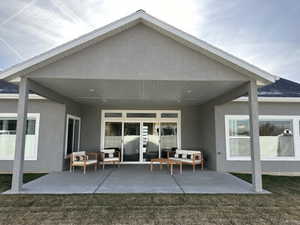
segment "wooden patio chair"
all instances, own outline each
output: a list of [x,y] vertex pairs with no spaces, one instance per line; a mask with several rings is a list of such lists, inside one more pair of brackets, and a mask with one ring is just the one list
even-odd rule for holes
[[106,163],[107,164],[113,164],[113,165],[117,164],[119,168],[121,159],[120,156],[120,152],[115,150],[116,149],[104,149],[100,151],[100,160],[102,164],[102,169],[104,169]]
[[[97,157],[97,153],[88,153],[84,151],[79,151],[81,152],[74,152],[71,154],[70,155],[70,171],[71,173],[73,169],[74,170],[75,167],[83,167],[84,175],[86,172],[86,170],[87,166],[94,165],[95,170],[97,170],[97,166],[98,162]],[[92,155],[96,159],[90,159]]]

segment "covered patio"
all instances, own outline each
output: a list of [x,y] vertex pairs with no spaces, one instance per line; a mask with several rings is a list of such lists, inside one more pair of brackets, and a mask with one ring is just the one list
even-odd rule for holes
[[[12,192],[17,193],[135,193],[247,193],[262,192],[261,168],[259,138],[257,88],[275,81],[275,77],[234,57],[151,16],[142,11],[138,12],[46,53],[2,73],[0,78],[19,84],[19,94],[15,152],[13,168]],[[98,126],[102,122],[98,112],[107,109],[135,109],[182,110],[182,119],[178,126],[182,128],[182,138],[178,138],[177,149],[201,149],[208,158],[207,166],[211,171],[198,172],[194,174],[188,170],[184,170],[184,175],[169,176],[168,171],[150,172],[146,166],[123,166],[119,169],[111,169],[90,173],[84,177],[81,173],[71,174],[67,172],[52,173],[35,181],[23,185],[24,155],[28,106],[31,91],[50,100],[65,105],[64,119],[70,114],[82,118],[82,124],[80,128],[79,149],[73,150],[100,151],[105,143],[99,139],[106,131]],[[247,95],[249,99],[250,135],[252,178],[252,186],[227,173],[223,173],[218,167],[221,163],[217,148],[215,118],[215,107]],[[67,142],[66,133],[67,125],[59,129],[47,130],[43,137],[51,138],[51,134],[58,133],[60,137],[46,144],[51,150],[46,153],[53,156],[52,161],[45,157],[46,164],[60,164],[60,170],[65,169],[65,146]],[[57,149],[57,154],[49,154]]]
[[[198,170],[194,173],[190,167],[185,167],[181,176],[178,169],[174,169],[174,176],[170,175],[169,170],[165,167],[160,171],[158,166],[151,172],[148,165],[122,165],[121,168],[109,167],[103,171],[102,170],[94,171],[90,171],[85,175],[79,170],[71,173],[67,171],[49,174],[25,184],[21,192],[23,194],[81,194],[104,193],[164,193],[168,194],[175,193],[182,194],[186,193],[209,194],[251,194],[256,193],[253,188],[252,185],[228,173],[219,172],[206,170],[202,171]],[[262,193],[268,193],[264,189]],[[13,193],[9,191],[5,194]]]

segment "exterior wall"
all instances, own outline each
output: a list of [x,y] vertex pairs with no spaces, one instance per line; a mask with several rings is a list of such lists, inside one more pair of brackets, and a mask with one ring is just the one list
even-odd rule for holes
[[214,107],[209,107],[205,108],[201,108],[201,112],[200,116],[201,120],[200,122],[201,136],[201,141],[203,149],[204,155],[206,161],[206,165],[207,165],[209,169],[216,170],[217,168],[216,156],[215,127],[215,117],[214,115],[215,111]]
[[29,77],[46,78],[67,78],[90,79],[117,79],[124,80],[128,79],[141,80],[203,80],[226,81],[243,81],[248,80],[247,77],[228,67],[211,59],[148,27],[141,24],[139,24],[131,28],[71,55],[31,73]]
[[[87,106],[88,107],[83,107],[82,112],[82,119],[81,140],[80,149],[88,151],[99,151],[100,147],[101,125],[101,109],[97,107]],[[196,149],[200,149],[202,148],[200,136],[200,111],[199,107],[184,107],[180,108],[172,108],[177,110],[181,110],[181,137],[182,143],[181,141],[182,148]],[[154,110],[157,109],[162,110],[161,108],[150,108]],[[137,110],[142,108],[133,108]],[[117,109],[115,108],[109,108],[112,109]]]
[[[248,102],[233,102],[221,106],[217,106],[215,111],[216,129],[216,144],[217,158],[217,170],[221,171],[240,172],[251,172],[251,161],[246,161],[226,160],[226,145],[225,122],[225,115],[248,115]],[[300,103],[259,103],[259,111],[260,115],[300,115]],[[273,161],[262,160],[262,168],[263,172],[300,172],[300,162],[295,160],[284,161],[280,160],[276,161],[272,160]]]
[[[64,105],[44,100],[30,100],[28,107],[28,113],[40,113],[40,118],[38,148],[38,153],[37,160],[24,160],[24,172],[42,172],[61,171],[63,164],[64,137],[65,121],[66,108]],[[3,100],[3,98],[0,102],[0,113],[17,113],[17,100]],[[13,161],[11,160],[0,160],[0,172],[12,172]]]

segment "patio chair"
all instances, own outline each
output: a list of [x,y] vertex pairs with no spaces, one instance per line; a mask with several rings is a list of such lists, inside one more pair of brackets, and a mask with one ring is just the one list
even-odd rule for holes
[[202,170],[203,170],[204,166],[204,160],[203,155],[201,151],[187,150],[178,149],[175,151],[175,155],[174,153],[172,154],[173,156],[168,152],[168,159],[170,159],[182,162],[182,164],[186,164],[194,166],[193,167],[193,172],[195,172],[195,169],[196,165],[200,165]]
[[104,149],[100,151],[100,160],[102,164],[102,169],[104,169],[106,163],[107,164],[113,164],[113,165],[117,164],[119,168],[120,164],[120,152],[115,150],[116,149]]
[[[97,165],[98,163],[97,158],[97,154],[95,153],[88,153],[84,151],[79,151],[81,152],[74,152],[71,154],[70,155],[70,171],[71,173],[73,169],[74,170],[75,167],[83,167],[84,173],[85,175],[86,171],[86,167],[92,165],[94,165],[95,170],[97,170]],[[95,159],[89,159],[89,156],[95,156]]]

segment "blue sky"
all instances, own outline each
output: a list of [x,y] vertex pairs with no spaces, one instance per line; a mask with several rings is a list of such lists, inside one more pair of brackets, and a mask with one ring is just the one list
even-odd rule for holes
[[8,1],[0,1],[0,70],[6,68],[43,52],[111,22],[134,12],[139,9],[144,9],[150,14],[160,19],[251,63],[271,73],[300,82],[300,0],[294,0],[184,0],[153,0],[149,1],[139,0],[129,0],[125,1],[109,0],[105,1],[101,0],[10,0]]

